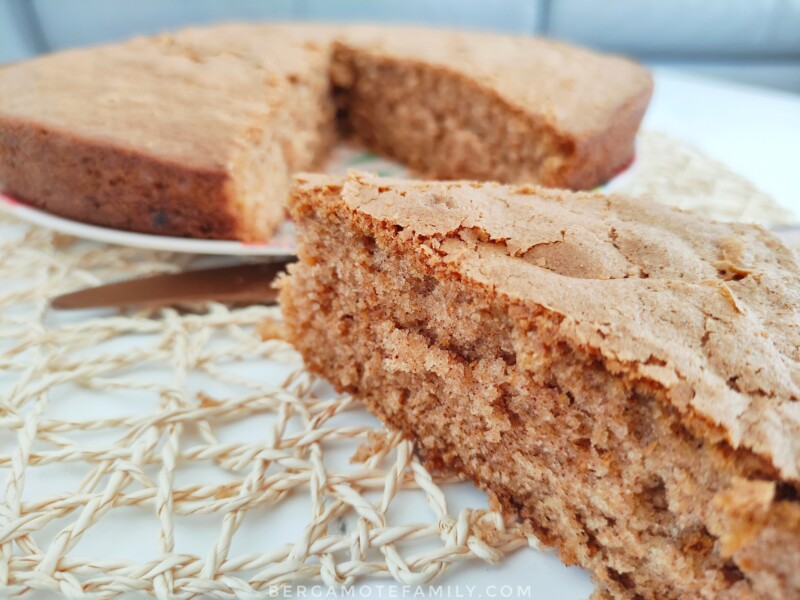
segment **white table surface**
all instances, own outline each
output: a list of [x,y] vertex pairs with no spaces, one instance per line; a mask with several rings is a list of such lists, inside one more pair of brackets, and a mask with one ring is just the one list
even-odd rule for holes
[[[800,216],[800,187],[797,176],[800,153],[800,97],[706,80],[675,72],[657,71],[656,76],[656,92],[645,122],[645,127],[692,141],[708,153],[749,178]],[[586,600],[594,588],[588,577],[581,569],[563,567],[553,553],[522,549],[499,565],[492,566],[476,561],[456,566],[433,584],[442,587],[443,597],[466,598],[500,598],[505,586],[528,588],[526,597],[538,600]],[[142,560],[152,557],[155,528],[154,520],[128,514],[128,519],[106,524],[103,535],[88,537],[81,542],[81,554],[87,556],[121,555]],[[297,511],[297,530],[294,536],[292,509],[288,506],[279,531],[255,527],[239,535],[240,552],[262,551],[265,539],[297,537],[305,520],[305,511]],[[217,534],[216,525],[197,529],[185,528],[179,534],[182,550],[204,553]],[[362,584],[369,586],[358,593],[356,597],[381,598],[411,596],[417,589],[404,590],[383,580]],[[452,509],[485,504],[485,496],[467,484],[461,484]],[[30,479],[26,487],[26,497],[46,495],[55,482]],[[258,434],[239,430],[236,436]],[[37,594],[36,598],[53,597],[46,594]],[[120,548],[120,540],[125,540],[125,548]],[[310,588],[304,597],[312,597]],[[301,597],[297,589],[293,597]],[[326,594],[327,588],[317,591]]]

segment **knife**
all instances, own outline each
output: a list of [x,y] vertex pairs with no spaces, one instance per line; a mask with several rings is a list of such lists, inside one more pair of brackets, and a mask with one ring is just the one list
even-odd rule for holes
[[59,296],[51,300],[51,306],[56,309],[81,309],[106,307],[155,306],[165,306],[198,301],[216,301],[232,303],[248,302],[266,304],[276,303],[278,291],[272,287],[276,278],[296,257],[286,257],[274,261],[248,264],[242,264],[157,275],[103,285],[85,289]]

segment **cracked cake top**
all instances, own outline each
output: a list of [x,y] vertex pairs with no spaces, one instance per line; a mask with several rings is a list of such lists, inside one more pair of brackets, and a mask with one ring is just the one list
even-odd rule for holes
[[632,380],[658,385],[681,414],[696,417],[735,448],[745,447],[770,462],[782,477],[797,481],[800,467],[800,271],[794,254],[774,235],[755,225],[715,223],[676,209],[598,194],[558,192],[532,186],[509,187],[490,183],[389,181],[353,172],[345,182],[320,176],[302,176],[300,186],[342,185],[341,197],[348,208],[412,244],[433,269],[471,281],[516,303],[559,315],[558,335],[572,345],[594,352],[611,370]]

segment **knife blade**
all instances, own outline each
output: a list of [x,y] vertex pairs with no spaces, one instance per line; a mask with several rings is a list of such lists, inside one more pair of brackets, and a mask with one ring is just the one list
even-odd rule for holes
[[276,303],[277,291],[272,286],[276,278],[296,257],[287,257],[268,262],[234,265],[162,274],[118,282],[80,290],[59,296],[51,300],[51,306],[56,309],[65,310],[110,307],[153,306],[166,306],[198,301],[216,301],[234,303],[248,302],[267,303]]

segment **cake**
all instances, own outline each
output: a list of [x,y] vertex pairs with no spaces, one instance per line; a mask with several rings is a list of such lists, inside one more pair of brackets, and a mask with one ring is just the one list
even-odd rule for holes
[[353,173],[344,180],[317,175],[301,175],[288,204],[298,229],[299,259],[282,281],[280,299],[289,338],[311,369],[358,398],[383,421],[415,441],[428,469],[458,471],[487,491],[499,506],[527,521],[543,543],[556,547],[563,561],[590,569],[598,585],[597,598],[800,598],[800,271],[794,255],[772,234],[757,226],[711,222],[678,210],[619,197],[492,183],[399,181]]
[[352,27],[334,42],[331,76],[347,128],[358,140],[379,153],[393,157],[426,176],[439,179],[471,179],[543,184],[555,188],[590,189],[608,180],[632,161],[635,135],[652,93],[652,81],[648,72],[627,59],[599,54],[552,40],[482,33],[461,33],[419,29],[387,29],[371,27]]
[[283,206],[292,172],[318,168],[337,135],[337,114],[347,133],[408,164],[436,177],[475,177],[509,181],[536,181],[547,185],[588,188],[603,182],[632,159],[634,135],[650,96],[652,80],[644,69],[623,59],[603,56],[554,42],[485,34],[367,26],[279,25],[229,25],[192,29],[111,45],[57,53],[0,69],[0,182],[6,191],[21,200],[67,218],[115,228],[155,234],[258,242],[267,240],[284,217]]

